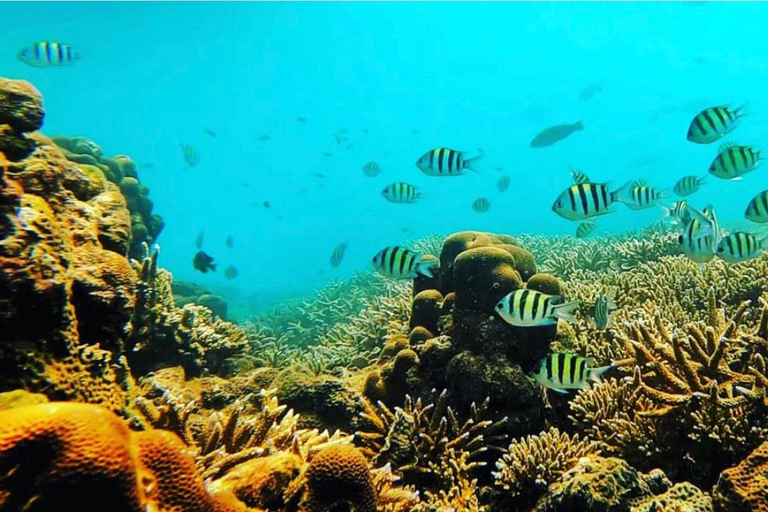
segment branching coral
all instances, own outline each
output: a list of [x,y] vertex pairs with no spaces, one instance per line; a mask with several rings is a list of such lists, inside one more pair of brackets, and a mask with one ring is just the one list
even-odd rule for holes
[[[362,414],[368,429],[356,434],[356,438],[363,447],[365,453],[377,464],[391,463],[397,472],[402,473],[405,483],[414,483],[418,488],[449,492],[458,479],[467,479],[485,465],[489,458],[494,459],[502,450],[503,437],[495,433],[504,425],[506,419],[495,422],[484,419],[487,403],[472,406],[469,419],[462,421],[448,404],[448,394],[444,391],[438,395],[435,391],[434,402],[426,405],[421,399],[415,400],[407,396],[404,406],[391,409],[379,401],[375,410]],[[451,467],[456,476],[444,471],[444,467]]]

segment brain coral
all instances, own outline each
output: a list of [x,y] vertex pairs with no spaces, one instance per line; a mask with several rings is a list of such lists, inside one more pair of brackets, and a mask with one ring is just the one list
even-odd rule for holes
[[338,506],[346,502],[353,512],[373,512],[377,511],[376,502],[376,497],[371,476],[366,459],[359,450],[351,446],[339,445],[334,445],[320,451],[311,462],[306,472],[306,476],[308,489],[306,506],[307,512],[329,512],[333,510],[339,510]]

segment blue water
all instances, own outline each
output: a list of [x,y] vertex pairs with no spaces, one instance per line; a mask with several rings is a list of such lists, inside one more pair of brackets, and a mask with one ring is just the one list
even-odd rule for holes
[[[653,185],[670,189],[681,175],[705,175],[719,144],[703,146],[685,141],[688,124],[700,109],[717,104],[748,105],[749,115],[728,139],[760,146],[768,137],[768,104],[765,100],[768,6],[760,3],[525,3],[504,4],[450,3],[171,3],[2,3],[0,7],[0,69],[3,76],[30,80],[43,93],[47,112],[43,133],[87,136],[98,142],[107,154],[127,153],[138,163],[155,164],[139,173],[167,227],[160,237],[161,263],[179,279],[196,281],[255,311],[283,298],[308,293],[327,282],[369,268],[371,257],[381,248],[425,235],[472,229],[510,233],[573,234],[577,226],[549,210],[559,192],[570,184],[569,163],[598,181],[610,181],[617,187],[629,178],[645,178]],[[713,179],[690,200],[698,207],[713,201],[721,219],[740,219],[751,196],[768,186],[764,168],[735,183]],[[480,173],[448,178],[426,177],[413,163],[426,151],[439,145],[486,154]],[[20,48],[38,39],[71,43],[85,58],[66,68],[32,68],[14,58]],[[619,205],[615,214],[599,218],[597,233],[618,233],[643,227],[661,218],[659,207],[637,213]],[[544,127],[583,119],[587,129],[549,148],[531,149],[528,142]],[[399,179],[420,186],[427,198],[415,205],[391,205],[379,195],[384,186]],[[195,236],[204,229],[204,249],[221,265],[218,272],[203,275],[192,269]],[[202,156],[200,165],[185,170],[179,145],[193,144]],[[333,270],[328,262],[333,247],[347,239],[350,243],[343,265]],[[579,91],[597,81],[605,85],[592,101],[578,101]],[[360,167],[373,159],[385,169],[377,178],[364,177]],[[469,205],[481,195],[491,199],[491,210],[479,215]],[[512,177],[509,191],[496,191],[499,165]],[[345,128],[353,148],[345,151],[332,136]],[[229,264],[238,267],[239,278],[228,282],[221,271]],[[234,236],[234,248],[225,248],[226,236]],[[325,181],[309,176],[316,172],[327,175]]]

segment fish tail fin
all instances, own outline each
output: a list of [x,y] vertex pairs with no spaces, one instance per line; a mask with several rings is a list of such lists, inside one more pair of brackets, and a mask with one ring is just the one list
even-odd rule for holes
[[674,206],[670,207],[662,204],[661,206],[663,214],[662,215],[662,220],[666,220],[672,217],[674,222]]
[[700,186],[706,183],[706,181],[708,177],[708,175],[703,175],[697,178],[697,184]]
[[484,157],[486,153],[481,153],[477,155],[466,159],[464,167],[479,174],[480,170],[477,166],[478,161]]
[[573,125],[575,130],[580,131],[585,129],[584,121],[583,120],[579,120]]
[[434,277],[433,273],[433,269],[438,265],[438,260],[427,260],[425,261],[419,261],[416,266],[416,273],[424,276],[430,278]]
[[217,266],[218,265],[214,263],[210,263],[209,266],[212,271],[216,271]]
[[612,364],[605,366],[596,368],[592,368],[587,370],[590,382],[591,381],[599,384],[603,382],[602,381],[601,376],[606,372],[614,368],[616,366]]
[[552,315],[558,318],[565,320],[569,322],[575,322],[576,320],[574,316],[573,317],[575,311],[578,307],[580,305],[580,301],[576,300],[560,304],[554,305],[552,309]]
[[749,104],[745,102],[736,108],[733,112],[734,115],[736,119],[739,119],[745,116],[749,115],[749,110],[748,112]]
[[626,195],[637,183],[637,181],[633,179],[628,181],[617,190],[613,192],[611,192],[610,196],[612,202],[625,202],[629,200]]
[[715,228],[713,220],[700,211],[693,207],[689,205],[688,210],[691,214],[692,219],[697,220],[701,225],[698,231],[697,238],[700,237],[712,235],[718,235],[715,232]]
[[760,248],[763,250],[768,250],[768,236],[764,237],[765,238],[760,239],[758,243]]

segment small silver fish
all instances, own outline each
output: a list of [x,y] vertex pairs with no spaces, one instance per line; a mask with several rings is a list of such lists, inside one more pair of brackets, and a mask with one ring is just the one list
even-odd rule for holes
[[617,308],[616,304],[614,303],[610,294],[606,293],[601,293],[596,300],[593,318],[594,323],[597,329],[602,330],[607,329],[611,324],[612,314]]

